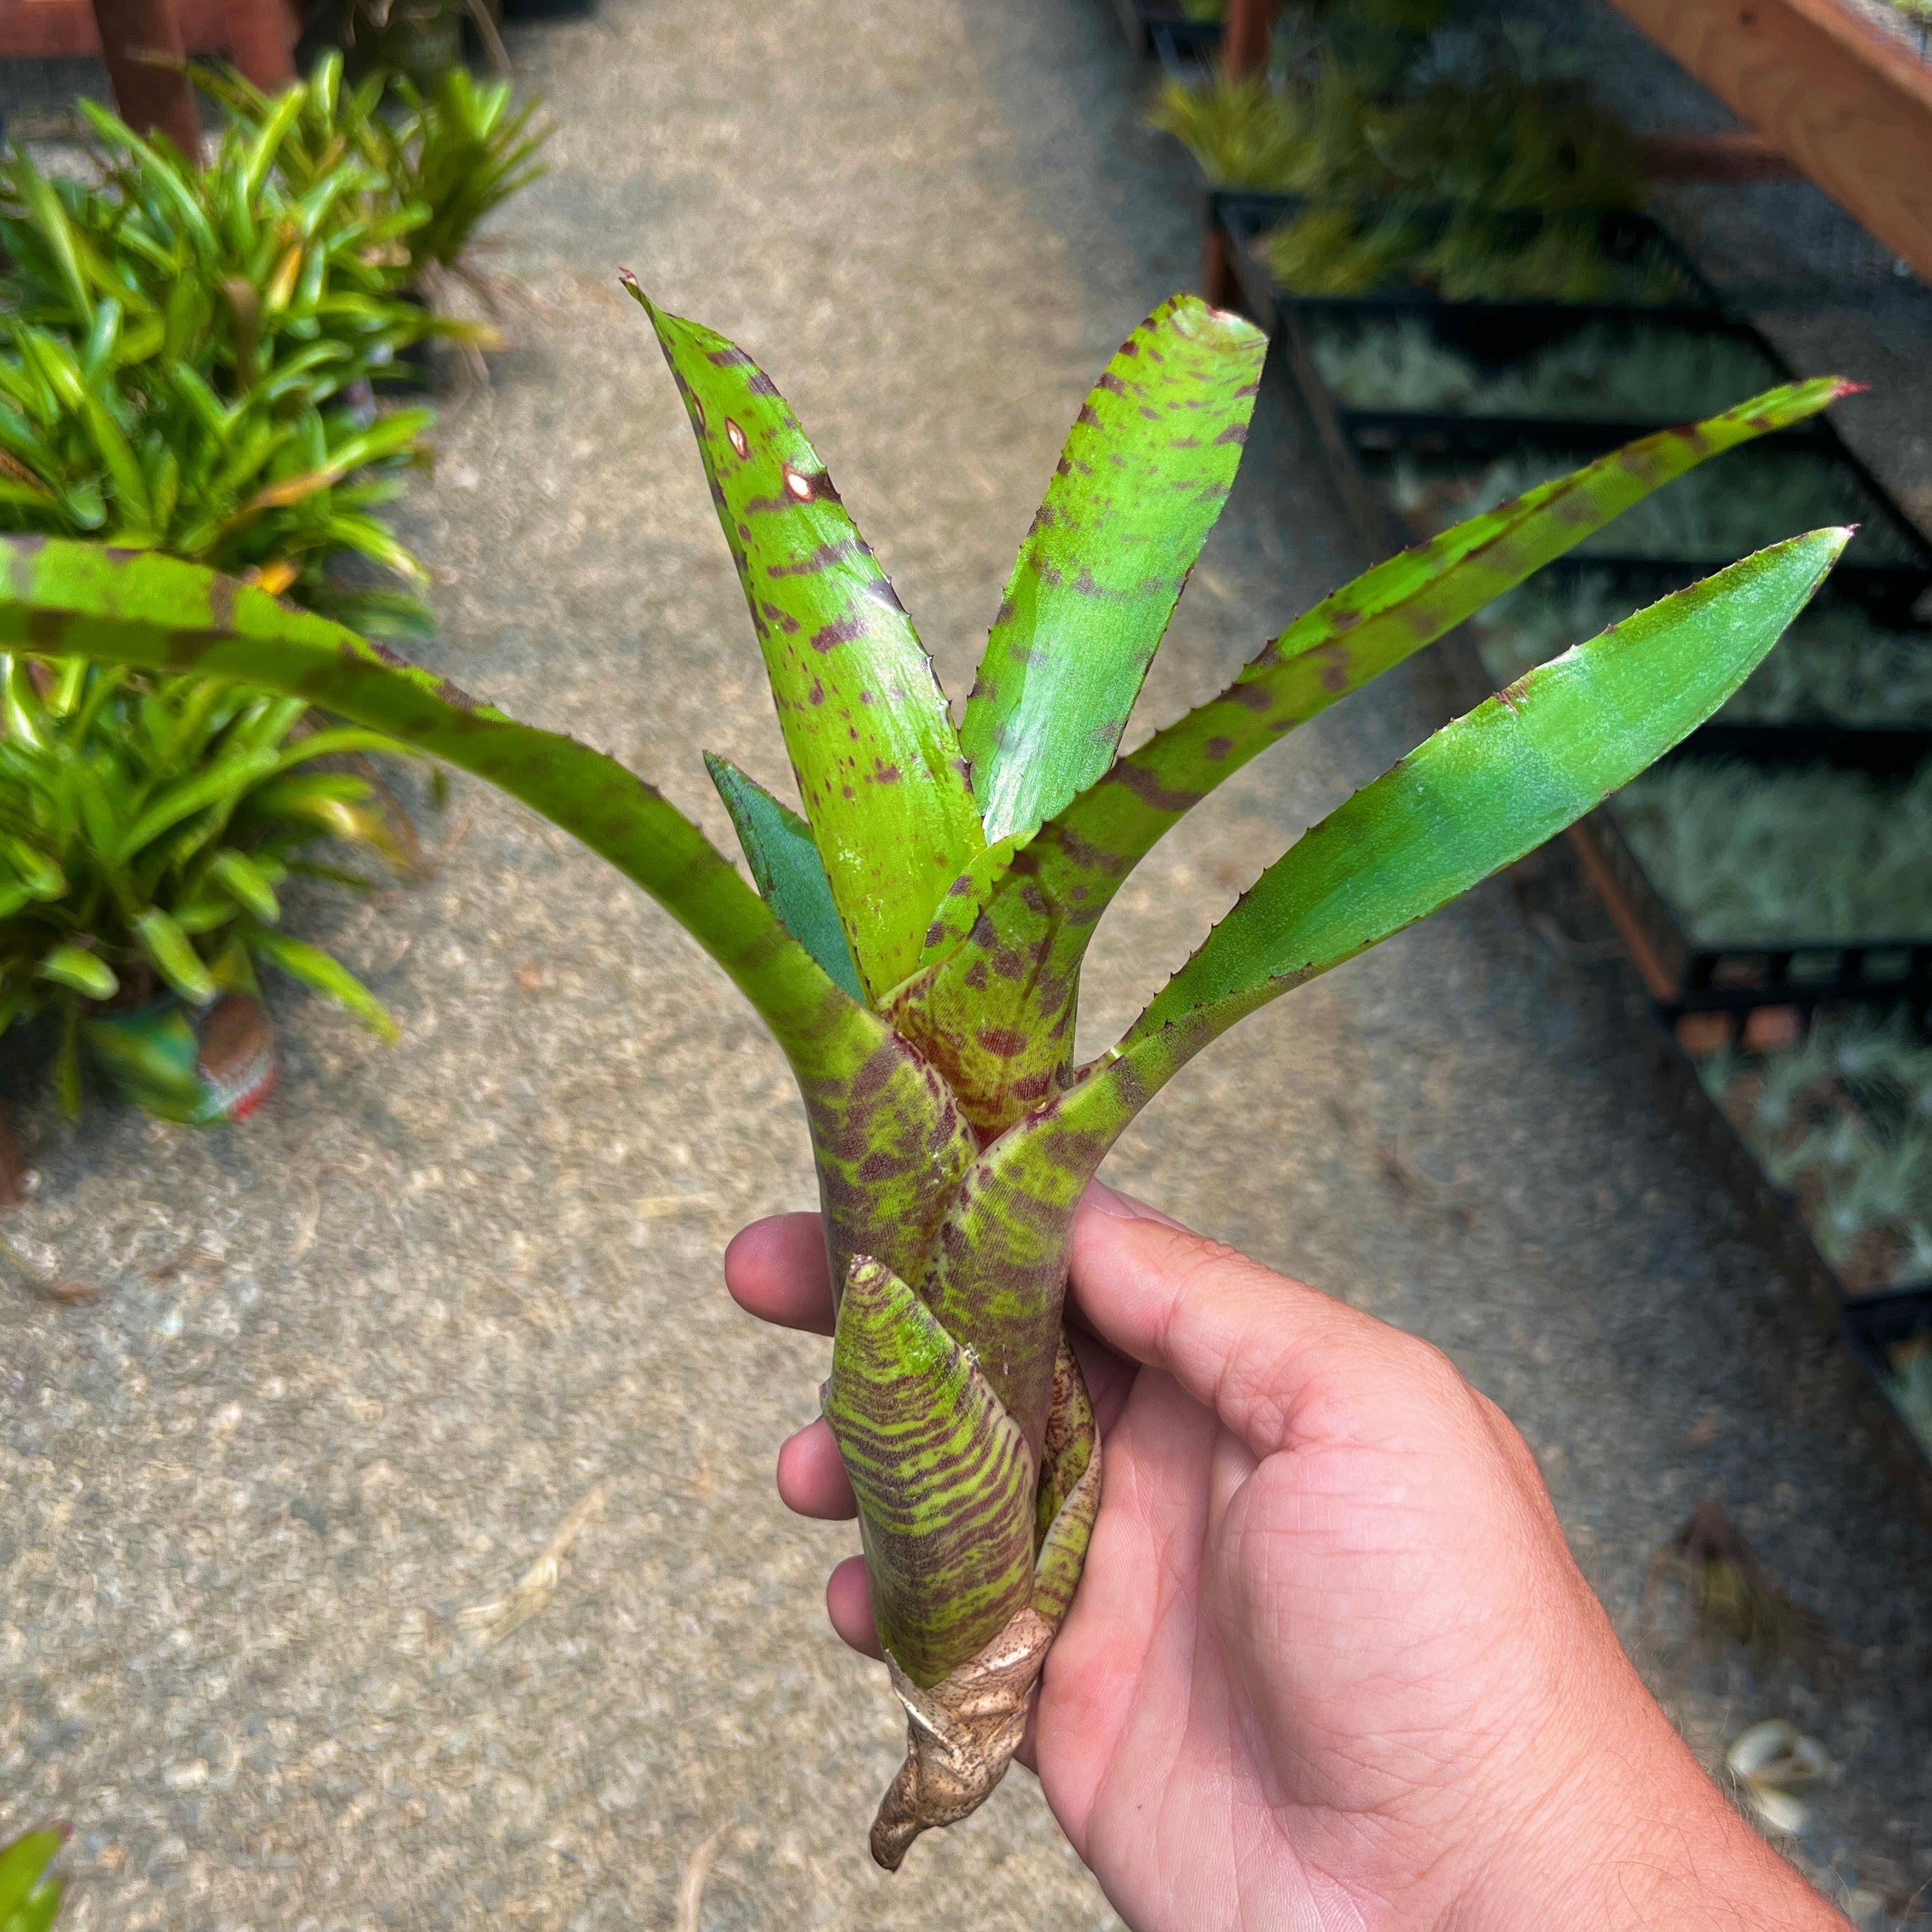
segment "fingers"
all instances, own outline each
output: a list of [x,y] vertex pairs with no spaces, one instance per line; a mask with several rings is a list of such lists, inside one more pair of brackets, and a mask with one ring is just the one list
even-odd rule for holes
[[838,1564],[829,1577],[826,1595],[827,1612],[836,1632],[850,1648],[874,1658],[882,1658],[884,1653],[876,1632],[862,1558],[853,1557]]
[[1325,1432],[1348,1427],[1396,1370],[1412,1371],[1430,1351],[1395,1330],[1196,1234],[1112,1190],[1090,1185],[1076,1218],[1070,1282],[1081,1315],[1100,1340],[1132,1360],[1162,1369],[1220,1419],[1258,1457],[1283,1448],[1296,1424],[1305,1434],[1312,1410],[1320,1409]]
[[825,1335],[834,1332],[833,1305],[821,1221],[816,1213],[801,1212],[776,1216],[752,1223],[736,1235],[724,1252],[724,1270],[728,1291],[748,1313],[776,1324]]
[[781,1499],[794,1513],[822,1520],[848,1520],[856,1516],[856,1500],[830,1427],[821,1418],[797,1432],[782,1446],[777,1461],[777,1487]]

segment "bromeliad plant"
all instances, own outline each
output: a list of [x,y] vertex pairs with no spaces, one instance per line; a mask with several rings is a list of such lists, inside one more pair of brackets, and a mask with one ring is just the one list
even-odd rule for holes
[[[279,892],[292,874],[352,881],[355,876],[305,856],[324,837],[402,868],[409,839],[368,779],[351,770],[317,769],[317,763],[398,748],[363,727],[307,728],[304,699],[255,693],[214,679],[149,677],[73,658],[44,662],[0,652],[0,1031],[46,1009],[57,1016],[56,1092],[69,1116],[80,1112],[84,1054],[150,1113],[196,1126],[242,1116],[264,1096],[274,1072],[272,1038],[255,1006],[256,965],[270,964],[338,1001],[380,1034],[393,1037],[393,1023],[369,992],[327,952],[281,930]],[[228,1002],[225,1020],[198,1032],[172,994],[193,1010]]]
[[[485,217],[547,171],[536,157],[554,129],[536,121],[537,103],[515,106],[508,80],[478,82],[460,64],[440,73],[424,92],[405,75],[376,71],[351,87],[342,84],[342,56],[332,50],[320,59],[277,149],[277,169],[298,196],[315,192],[352,156],[376,171],[408,218],[396,238],[403,255],[402,285],[435,304],[445,279],[452,275],[490,292],[470,258],[476,231]],[[196,80],[239,123],[260,131],[286,118],[286,95],[267,95],[235,73],[197,72]]]
[[312,605],[388,635],[423,634],[429,614],[416,596],[331,572],[344,555],[420,584],[428,574],[377,512],[397,494],[432,416],[423,410],[374,415],[368,380],[387,368],[398,350],[441,326],[403,297],[409,235],[427,216],[398,202],[382,172],[357,153],[338,153],[325,173],[294,188],[284,172],[295,121],[334,83],[330,70],[286,91],[261,127],[230,126],[214,164],[200,169],[83,101],[98,144],[102,178],[93,184],[49,179],[22,153],[0,170],[0,241],[8,262],[0,288],[0,528],[164,549],[237,575],[252,571]]
[[962,726],[956,730],[909,618],[776,386],[722,335],[652,307],[634,285],[682,395],[771,682],[804,814],[712,760],[758,890],[659,794],[611,758],[511,718],[320,618],[181,562],[56,543],[0,556],[0,643],[275,686],[487,778],[569,830],[659,901],[718,961],[768,1024],[799,1079],[814,1147],[839,1314],[824,1406],[857,1495],[875,1620],[909,1723],[908,1754],[873,1827],[874,1856],[894,1868],[917,1832],[970,1813],[1004,1774],[1048,1647],[1074,1594],[1100,1492],[1100,1441],[1060,1318],[1074,1208],[1114,1138],[1178,1070],[1245,1014],[1412,923],[1561,830],[1696,726],[1754,668],[1832,565],[1844,531],[1796,536],[1641,612],[1455,721],[1276,860],[1117,1043],[1082,1067],[1072,1059],[1080,967],[1096,925],[1138,860],[1217,784],[1305,721],[1419,650],[1660,484],[1718,452],[1814,413],[1842,391],[1832,380],[1790,386],[1702,424],[1646,439],[1376,568],[1291,624],[1220,694],[1120,757],[1120,735],[1190,570],[1230,490],[1258,389],[1265,340],[1245,322],[1183,296],[1163,304],[1122,345],[1082,409],[1002,600]]

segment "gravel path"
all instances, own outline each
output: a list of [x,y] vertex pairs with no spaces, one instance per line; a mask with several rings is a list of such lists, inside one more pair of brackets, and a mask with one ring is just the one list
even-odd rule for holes
[[[0,1329],[0,1834],[48,1815],[74,1820],[74,1928],[957,1927],[962,1932],[1114,1925],[1024,1774],[888,1880],[863,1856],[864,1826],[898,1750],[881,1673],[830,1638],[818,1591],[851,1532],[788,1520],[770,1492],[772,1452],[813,1410],[825,1346],[756,1330],[722,1294],[718,1252],[740,1222],[812,1198],[801,1115],[776,1052],[692,945],[616,876],[517,807],[463,782],[425,831],[447,854],[430,884],[314,916],[398,1012],[404,1042],[386,1049],[314,1001],[280,1000],[288,1064],[274,1103],[244,1132],[196,1136],[100,1104],[70,1131],[18,1055],[2,1067],[44,1185],[7,1231],[40,1264],[105,1291],[83,1306],[7,1290]],[[1101,0],[769,0],[755,8],[608,0],[599,19],[523,33],[514,51],[559,124],[550,176],[511,212],[496,265],[524,287],[524,340],[489,388],[447,403],[438,476],[411,495],[410,534],[445,572],[434,663],[496,702],[616,751],[726,835],[697,758],[706,746],[776,781],[784,764],[746,623],[671,384],[615,268],[752,347],[800,410],[955,690],[963,691],[1009,563],[1085,386],[1130,326],[1196,269],[1181,165],[1138,124],[1139,74]],[[1650,1102],[1622,970],[1578,960],[1501,884],[1271,1010],[1179,1079],[1109,1162],[1113,1181],[1441,1344],[1516,1418],[1541,1458],[1581,1563],[1706,1758],[1759,1715],[1795,1716],[1845,1764],[1810,1849],[1880,1890],[1932,1876],[1932,1714],[1924,1684],[1932,1540],[1876,1468],[1849,1364],[1820,1346]],[[1331,716],[1232,782],[1145,868],[1094,959],[1084,1022],[1097,1045],[1235,892],[1304,826],[1441,720],[1445,700],[1425,664]],[[1229,514],[1196,576],[1142,714],[1156,720],[1217,686],[1274,628],[1361,564],[1285,393],[1270,388]],[[1843,1640],[1834,1675],[1700,1656],[1638,1617],[1649,1554],[1705,1496],[1722,1498],[1780,1580]],[[1528,889],[1576,936],[1600,938],[1558,871]]]

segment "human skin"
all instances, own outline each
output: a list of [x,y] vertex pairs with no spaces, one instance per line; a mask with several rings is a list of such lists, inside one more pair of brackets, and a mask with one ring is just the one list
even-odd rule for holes
[[[1517,1430],[1435,1349],[1096,1184],[1076,1222],[1071,1281],[1076,1340],[1104,1435],[1104,1496],[1076,1604],[1048,1659],[1028,1752],[1056,1817],[1124,1919],[1139,1932],[1642,1928],[1846,1928],[1844,1921],[1744,1822],[1693,1759],[1637,1676],[1571,1557],[1533,1458]],[[832,1305],[818,1216],[797,1214],[754,1223],[727,1250],[726,1284],[748,1312],[782,1324],[829,1334]],[[856,1513],[829,1430],[815,1421],[780,1450],[779,1494],[799,1514],[836,1520]],[[862,1563],[854,1558],[832,1572],[827,1609],[842,1638],[878,1655]]]

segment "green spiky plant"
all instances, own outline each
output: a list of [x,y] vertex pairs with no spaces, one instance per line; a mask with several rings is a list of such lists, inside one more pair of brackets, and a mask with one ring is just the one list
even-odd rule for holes
[[371,416],[366,386],[409,344],[443,326],[402,296],[410,236],[427,212],[398,202],[383,173],[360,154],[338,152],[317,177],[294,188],[285,177],[302,115],[324,113],[335,82],[325,63],[316,82],[286,89],[261,127],[230,124],[214,162],[199,168],[87,101],[80,104],[97,140],[100,178],[91,183],[49,178],[22,152],[0,169],[0,243],[8,261],[0,290],[0,528],[160,548],[238,575],[250,571],[366,630],[421,637],[430,628],[428,608],[413,594],[334,574],[331,565],[345,556],[419,585],[428,573],[380,515],[409,466],[425,461],[426,410]]
[[368,991],[328,952],[282,930],[280,891],[291,874],[351,881],[355,876],[304,856],[324,836],[405,868],[407,836],[367,777],[316,763],[398,748],[361,727],[308,728],[303,699],[252,692],[222,680],[143,676],[70,658],[54,666],[0,651],[0,1031],[50,1009],[58,1024],[56,1090],[70,1118],[80,1112],[84,1053],[152,1114],[197,1126],[238,1117],[264,1096],[274,1066],[266,1024],[247,1027],[232,1057],[207,1052],[183,1010],[154,1003],[170,992],[194,1011],[225,999],[254,1000],[258,965],[274,966],[341,1004],[380,1034],[393,1038],[394,1024]]
[[877,1625],[908,1721],[908,1754],[873,1826],[873,1856],[893,1868],[919,1831],[968,1814],[997,1784],[1018,1742],[1040,1669],[1076,1586],[1100,1491],[1100,1442],[1060,1319],[1075,1204],[1116,1137],[1174,1072],[1246,1013],[1413,922],[1556,834],[1696,727],[1752,670],[1832,565],[1846,532],[1796,536],[1647,609],[1452,723],[1276,860],[1118,1042],[1081,1067],[1072,1058],[1080,967],[1096,926],[1139,859],[1216,784],[1299,724],[1425,646],[1655,487],[1719,451],[1816,412],[1843,390],[1830,379],[1778,390],[1710,422],[1643,440],[1372,570],[1290,625],[1221,694],[1119,757],[1120,735],[1188,573],[1231,488],[1257,392],[1266,340],[1243,320],[1178,296],[1132,332],[1089,394],[1012,573],[958,731],[908,617],[778,389],[746,353],[716,333],[658,310],[626,278],[649,315],[683,399],[769,673],[804,815],[713,760],[758,890],[652,788],[608,757],[513,719],[320,618],[182,563],[57,543],[0,555],[0,642],[277,686],[488,779],[579,837],[658,900],[717,960],[769,1025],[798,1078],[814,1150],[838,1316],[825,1408],[856,1493]]
[[[554,130],[536,120],[538,103],[514,106],[508,81],[478,82],[460,64],[441,72],[425,93],[404,75],[376,71],[352,87],[342,84],[342,56],[332,50],[320,58],[276,150],[276,168],[298,197],[321,190],[347,156],[355,156],[378,173],[409,220],[396,239],[406,255],[402,284],[434,299],[439,275],[471,273],[466,260],[477,229],[486,216],[547,172],[536,155]],[[285,117],[284,96],[266,94],[233,72],[196,70],[194,79],[239,124],[264,130]]]

